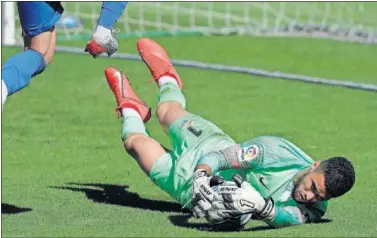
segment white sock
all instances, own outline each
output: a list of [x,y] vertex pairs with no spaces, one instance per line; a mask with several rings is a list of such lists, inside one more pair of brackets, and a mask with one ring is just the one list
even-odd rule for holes
[[100,25],[97,25],[97,26],[93,35],[96,36],[98,36],[103,37],[111,34],[111,29],[106,28]]
[[123,118],[131,116],[132,117],[136,117],[140,118],[141,121],[142,119],[139,113],[135,110],[131,108],[122,108],[121,110],[122,116]]
[[8,91],[7,87],[4,82],[5,81],[1,80],[1,98],[2,104],[3,106],[6,100],[8,95]]
[[178,86],[178,84],[176,80],[172,77],[168,76],[164,76],[158,79],[158,86],[160,87],[165,84],[167,83],[176,84],[174,85]]

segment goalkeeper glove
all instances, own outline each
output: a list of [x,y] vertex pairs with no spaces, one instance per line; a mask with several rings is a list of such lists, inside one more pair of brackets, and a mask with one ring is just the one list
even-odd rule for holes
[[224,212],[233,215],[231,216],[246,214],[252,214],[262,220],[270,220],[274,217],[276,213],[276,209],[272,198],[266,199],[262,197],[258,191],[247,182],[238,174],[234,174],[232,178],[236,186],[232,185],[228,186],[220,186],[219,191],[215,193],[212,204],[213,208],[211,210],[219,213],[223,216]]

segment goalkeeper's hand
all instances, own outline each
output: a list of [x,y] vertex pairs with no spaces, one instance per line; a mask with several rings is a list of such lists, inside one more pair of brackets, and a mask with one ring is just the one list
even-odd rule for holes
[[266,199],[262,197],[258,191],[247,182],[243,180],[241,176],[235,173],[232,178],[236,185],[236,187],[231,185],[228,187],[224,186],[220,186],[219,191],[215,193],[212,204],[212,209],[208,212],[208,216],[212,216],[214,219],[217,216],[222,217],[226,214],[229,214],[229,216],[236,216],[246,214],[252,214],[262,220],[270,220],[275,216],[276,210],[273,199]]
[[205,217],[208,210],[212,208],[212,203],[214,195],[214,191],[211,187],[215,185],[218,185],[224,182],[225,180],[219,176],[209,176],[208,172],[204,169],[197,169],[194,174],[193,180],[192,193],[192,199],[191,203],[193,208],[192,209],[193,213],[195,217]]

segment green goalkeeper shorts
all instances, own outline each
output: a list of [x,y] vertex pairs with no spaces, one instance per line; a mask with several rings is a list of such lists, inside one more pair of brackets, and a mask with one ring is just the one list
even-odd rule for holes
[[227,148],[235,144],[234,140],[227,135],[218,127],[214,124],[196,115],[190,114],[190,115],[180,118],[175,121],[169,126],[168,131],[172,147],[172,151],[162,156],[154,164],[150,172],[150,178],[154,183],[184,206],[190,208],[192,179],[197,161],[204,155],[210,152]]

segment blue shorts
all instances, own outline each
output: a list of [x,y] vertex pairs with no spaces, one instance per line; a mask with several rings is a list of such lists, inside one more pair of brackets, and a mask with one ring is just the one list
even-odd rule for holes
[[43,2],[33,1],[27,1],[23,2],[17,2],[18,10],[21,26],[23,31],[23,35],[30,36],[35,36],[48,31],[52,29],[59,20],[64,11],[64,9],[60,2],[47,2],[41,1]]

